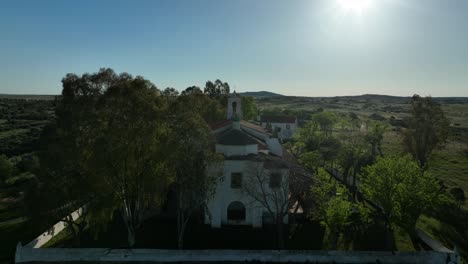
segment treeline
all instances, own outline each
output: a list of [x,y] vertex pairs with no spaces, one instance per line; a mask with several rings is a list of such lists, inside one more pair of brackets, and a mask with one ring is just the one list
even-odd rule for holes
[[229,84],[219,80],[207,82],[203,91],[198,87],[192,86],[179,93],[174,88],[159,89],[152,83],[140,76],[134,77],[126,73],[117,74],[111,69],[101,69],[98,73],[80,75],[68,74],[63,79],[62,99],[57,103],[55,122],[46,127],[41,137],[39,155],[40,169],[37,176],[37,182],[32,183],[25,199],[31,217],[39,221],[47,219],[46,215],[58,219],[81,207],[85,209],[79,222],[69,221],[68,229],[79,245],[81,235],[86,228],[96,234],[106,229],[114,217],[120,217],[125,225],[128,244],[131,248],[138,240],[136,234],[142,223],[152,212],[161,210],[169,192],[176,193],[178,246],[182,249],[185,230],[189,220],[196,211],[203,208],[208,198],[213,195],[216,177],[206,173],[206,167],[219,158],[214,152],[212,134],[207,124],[225,119],[227,98],[230,92]]

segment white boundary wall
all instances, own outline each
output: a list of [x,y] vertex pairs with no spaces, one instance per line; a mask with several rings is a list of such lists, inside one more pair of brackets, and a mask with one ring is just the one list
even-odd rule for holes
[[[65,221],[60,221],[33,240],[27,244],[26,243],[25,247],[34,248],[40,248],[56,235],[65,229],[66,225]],[[73,221],[77,220],[82,214],[83,210],[83,206],[72,213],[71,214]]]
[[429,251],[411,252],[392,252],[338,251],[300,251],[252,250],[170,250],[148,249],[132,249],[80,248],[50,248],[40,249],[22,247],[19,243],[16,250],[15,263],[36,262],[71,262],[75,261],[88,262],[149,262],[168,263],[191,262],[220,262],[224,261],[231,262],[259,261],[264,262],[286,263],[291,262],[302,263],[306,262],[313,263],[406,263],[421,263],[428,264],[435,263],[460,264],[460,257],[454,253]]

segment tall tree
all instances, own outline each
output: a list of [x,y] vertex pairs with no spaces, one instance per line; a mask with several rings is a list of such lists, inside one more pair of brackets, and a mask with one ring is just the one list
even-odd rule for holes
[[202,95],[203,93],[201,89],[199,87],[195,86],[191,86],[187,88],[183,91],[181,93],[182,96],[197,95]]
[[375,161],[377,156],[378,155],[383,156],[382,147],[381,149],[384,134],[387,127],[388,126],[384,123],[376,121],[377,122],[371,122],[370,127],[365,137],[366,141],[371,145],[371,155],[373,160]]
[[431,97],[421,97],[418,95],[414,95],[411,102],[411,116],[408,120],[408,127],[404,132],[403,144],[405,148],[418,162],[421,167],[426,167],[429,158],[433,150],[445,142],[448,136],[449,122],[439,104],[433,101]]
[[[113,206],[119,209],[127,230],[129,247],[133,247],[135,243],[136,229],[138,229],[143,219],[143,215],[151,205],[160,204],[165,196],[165,191],[169,181],[167,175],[168,167],[164,156],[168,148],[166,144],[168,135],[164,119],[164,102],[158,95],[156,87],[141,77],[131,78],[131,77],[119,79],[116,83],[108,88],[98,102],[96,108],[98,118],[95,122],[95,129],[92,137],[88,138],[92,146],[85,164],[85,171],[90,174],[93,181],[92,186],[101,199],[112,201]],[[109,217],[111,217],[113,212],[109,210]]]
[[338,118],[336,114],[332,112],[324,111],[322,112],[318,112],[312,115],[312,121],[314,125],[319,127],[322,133],[327,137],[332,135],[333,129],[335,125],[338,121]]
[[385,224],[387,232],[387,248],[392,251],[393,247],[392,232],[395,225],[398,225],[408,232],[414,243],[416,242],[416,234],[415,229],[417,220],[424,211],[436,202],[439,196],[439,187],[435,178],[428,173],[424,171],[408,156],[400,157],[379,158],[376,163],[365,168],[365,176],[360,188],[366,197],[380,206],[382,214],[385,220]]
[[179,249],[183,248],[184,235],[188,222],[195,211],[205,209],[207,201],[214,194],[217,178],[207,170],[207,165],[216,159],[212,150],[211,143],[211,133],[202,117],[196,112],[185,107],[185,103],[182,99],[173,104],[170,119],[171,137],[169,141],[172,147],[170,152],[172,163],[171,169],[174,175],[174,186],[177,198],[177,219],[178,245]]
[[230,88],[228,83],[226,82],[222,82],[222,81],[218,79],[214,82],[210,81],[207,81],[205,85],[204,92],[206,94],[210,97],[213,98],[217,98],[221,96],[225,96],[229,94],[230,92]]
[[351,224],[351,216],[353,208],[353,204],[349,200],[349,195],[346,188],[330,178],[327,172],[323,169],[319,169],[318,172],[314,176],[314,183],[311,189],[312,196],[315,202],[315,209],[313,212],[312,217],[320,221],[328,227],[329,239],[331,249],[336,249],[340,234]]
[[257,118],[257,111],[258,113],[254,100],[254,98],[249,96],[243,96],[241,99],[241,105],[242,109],[243,117],[245,120],[253,120]]
[[131,248],[135,243],[135,234],[149,206],[160,203],[164,196],[169,180],[166,158],[168,130],[165,112],[165,101],[154,84],[141,77],[133,77],[127,73],[115,74],[112,69],[101,69],[98,73],[81,75],[69,74],[63,79],[63,97],[56,110],[57,118],[53,132],[44,140],[45,149],[41,164],[46,171],[41,176],[40,180],[57,186],[58,197],[55,206],[71,204],[76,205],[89,205],[90,221],[102,220],[101,224],[108,224],[116,209],[120,213],[127,229],[128,243]]
[[164,89],[161,94],[168,97],[175,97],[179,95],[179,92],[174,88],[172,87],[168,87]]

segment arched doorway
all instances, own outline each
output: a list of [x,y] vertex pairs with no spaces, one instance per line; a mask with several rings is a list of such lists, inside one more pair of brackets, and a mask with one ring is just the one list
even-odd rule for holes
[[238,201],[235,201],[230,203],[227,209],[228,222],[233,223],[240,223],[244,221],[245,221],[246,213],[245,207],[242,203]]

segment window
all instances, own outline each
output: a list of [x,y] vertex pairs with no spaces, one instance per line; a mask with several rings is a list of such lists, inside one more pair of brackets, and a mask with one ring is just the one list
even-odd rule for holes
[[242,186],[242,173],[231,173],[231,188],[236,189],[240,189]]
[[270,188],[278,188],[280,187],[282,178],[280,173],[273,173],[271,174],[270,175],[270,180],[269,184]]
[[286,129],[290,130],[288,129],[290,129],[290,124],[286,124]]

